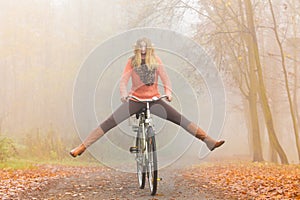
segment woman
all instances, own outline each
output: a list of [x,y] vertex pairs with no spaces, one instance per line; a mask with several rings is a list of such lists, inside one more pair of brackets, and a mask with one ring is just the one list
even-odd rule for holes
[[[122,76],[120,83],[120,91],[122,104],[105,120],[96,129],[91,132],[83,142],[83,143],[71,151],[70,154],[74,157],[82,154],[86,149],[88,147],[101,137],[108,131],[132,115],[136,113],[144,107],[145,107],[145,103],[138,102],[131,99],[127,100],[128,95],[134,95],[135,96],[141,99],[150,99],[155,96],[160,96],[158,89],[158,76],[161,79],[164,86],[165,93],[167,96],[167,101],[172,102],[172,97],[171,86],[169,78],[159,57],[155,55],[154,49],[151,41],[147,38],[142,38],[136,41],[134,49],[134,55],[128,61]],[[206,134],[202,129],[179,113],[176,110],[163,100],[158,100],[150,104],[150,110],[153,114],[166,119],[182,127],[197,138],[203,141],[211,151],[220,146],[225,142],[224,140],[218,141],[215,140]],[[132,87],[129,94],[127,92],[127,85],[130,78],[132,82]],[[158,107],[164,109],[157,109]]]

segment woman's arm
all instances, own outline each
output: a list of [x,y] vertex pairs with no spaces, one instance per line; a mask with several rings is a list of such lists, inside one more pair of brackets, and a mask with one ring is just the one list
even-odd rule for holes
[[168,100],[171,101],[172,99],[172,94],[171,83],[167,73],[165,70],[164,66],[163,66],[162,62],[158,56],[157,59],[157,60],[159,64],[159,66],[157,70],[158,72],[159,77],[160,75],[160,79],[161,79],[164,86],[164,90],[166,95],[168,96]]
[[128,96],[127,87],[128,82],[131,76],[132,71],[131,60],[132,59],[129,59],[123,72],[120,82],[120,90],[121,100],[126,98]]

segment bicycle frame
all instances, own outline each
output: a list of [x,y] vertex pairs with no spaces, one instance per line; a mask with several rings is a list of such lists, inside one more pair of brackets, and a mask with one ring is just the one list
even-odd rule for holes
[[[144,128],[142,132],[145,133],[145,127],[151,126],[153,127],[151,115],[150,108],[150,103],[156,101],[160,100],[160,99],[168,97],[166,96],[168,95],[163,95],[159,97],[154,97],[151,99],[140,99],[134,96],[130,95],[126,98],[128,99],[131,98],[136,100],[140,102],[146,103],[146,111],[144,112],[140,112],[138,116],[142,118],[139,121],[139,126],[143,124],[143,128]],[[142,135],[145,136],[147,135]],[[144,116],[145,115],[147,116]]]
[[[137,100],[137,101],[146,103],[146,109],[138,113],[139,123],[137,133],[135,153],[137,153],[136,156],[138,176],[140,188],[144,190],[145,182],[145,177],[147,172],[151,195],[156,195],[157,185],[157,157],[156,152],[155,136],[153,126],[150,109],[150,103],[154,101],[160,100],[160,99],[168,96],[164,95],[159,98],[155,97],[151,99],[144,99],[142,100],[134,96],[130,96],[127,98],[131,98]],[[130,148],[131,153],[133,148]]]

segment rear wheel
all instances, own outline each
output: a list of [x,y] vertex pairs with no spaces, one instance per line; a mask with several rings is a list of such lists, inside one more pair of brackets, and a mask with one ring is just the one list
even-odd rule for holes
[[136,152],[137,171],[138,180],[139,186],[140,189],[144,189],[145,185],[146,170],[146,166],[145,166],[143,161],[144,159],[144,155],[142,145],[142,139],[140,137],[140,132],[138,132],[136,140],[136,146],[138,150],[137,154]]
[[147,141],[148,149],[147,147],[148,151],[147,170],[147,173],[149,184],[151,195],[155,195],[157,190],[157,179],[158,175],[157,164],[157,156],[156,147],[155,136],[154,131],[152,127],[149,127],[148,130],[148,143]]

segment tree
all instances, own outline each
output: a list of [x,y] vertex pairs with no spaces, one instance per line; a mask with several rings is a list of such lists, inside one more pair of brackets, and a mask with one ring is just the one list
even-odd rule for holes
[[[222,62],[217,62],[224,66],[226,66],[234,72],[238,71],[239,72],[235,79],[239,80],[239,86],[242,92],[248,100],[250,105],[250,118],[252,122],[254,144],[259,144],[259,132],[257,120],[256,101],[257,96],[256,89],[261,99],[263,113],[265,120],[271,145],[271,146],[275,148],[279,155],[282,163],[288,163],[287,157],[277,138],[270,106],[268,101],[267,92],[264,81],[264,76],[262,72],[262,67],[260,61],[260,57],[257,38],[256,36],[257,32],[255,28],[251,1],[240,1],[238,5],[246,10],[246,17],[247,23],[243,22],[243,17],[239,18],[238,16],[243,16],[242,8],[238,14],[237,11],[236,4],[232,4],[231,2],[219,1],[211,1],[208,3],[201,3],[206,5],[205,14],[199,12],[199,15],[203,16],[209,20],[213,25],[208,24],[205,30],[207,32],[215,24],[213,31],[208,33],[214,36],[221,35],[222,38],[216,42],[217,37],[210,37],[210,45],[213,45],[215,51],[222,54]],[[242,66],[249,66],[245,69],[241,69],[238,65],[233,65],[233,58],[238,57],[235,55],[240,55],[241,59],[245,59],[248,63],[244,62]],[[254,148],[254,160],[259,158],[260,150],[259,145]],[[244,50],[241,45],[236,45],[241,41],[246,44]],[[215,43],[224,41],[228,43],[220,45]],[[241,38],[241,40],[235,39],[237,38]],[[244,89],[248,87],[248,91]],[[241,87],[243,84],[247,85]]]
[[[226,80],[231,79],[235,80],[230,85],[234,87],[238,86],[240,92],[246,100],[248,105],[244,105],[249,107],[246,120],[247,118],[249,125],[249,133],[252,141],[253,161],[264,161],[263,157],[259,125],[257,109],[257,101],[258,95],[257,86],[258,88],[256,73],[253,50],[251,52],[252,46],[251,40],[246,22],[245,15],[242,2],[239,0],[236,7],[227,2],[221,1],[211,1],[211,4],[205,6],[205,10],[209,15],[208,20],[213,23],[215,27],[212,32],[207,33],[214,36],[210,40],[209,44],[214,46],[213,50],[217,56],[214,58],[218,61],[215,63],[220,63],[219,69],[222,71],[226,71],[231,73],[226,73]],[[204,33],[198,32],[199,36]],[[207,26],[211,26],[208,22]],[[206,31],[211,29],[205,29]]]
[[245,0],[245,6],[248,24],[251,37],[251,42],[253,45],[253,49],[250,50],[252,50],[254,55],[256,68],[257,72],[258,80],[260,87],[258,87],[259,91],[260,100],[261,100],[264,117],[267,128],[270,141],[271,145],[275,148],[283,164],[288,164],[288,160],[286,155],[277,138],[275,129],[274,128],[273,120],[271,111],[267,96],[264,80],[262,71],[262,67],[260,61],[259,51],[257,38],[256,36],[256,32],[253,19],[252,4],[250,0]]
[[298,158],[300,162],[300,149],[299,132],[294,105],[293,102],[288,79],[288,76],[286,64],[284,50],[281,42],[279,36],[277,27],[277,23],[276,21],[274,12],[272,2],[269,0],[270,12],[271,10],[273,25],[274,23],[273,30],[275,35],[276,41],[278,45],[280,51],[281,61],[285,83],[285,87],[287,94],[290,111],[293,124],[295,139],[295,141],[298,153]]

